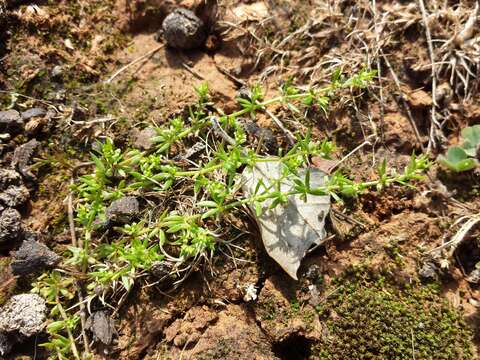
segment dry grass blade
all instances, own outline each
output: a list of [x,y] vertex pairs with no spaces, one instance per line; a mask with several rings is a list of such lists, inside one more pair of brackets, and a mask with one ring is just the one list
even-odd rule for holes
[[130,62],[119,69],[109,78],[104,83],[108,84],[112,82],[116,77],[125,71],[132,66],[143,61],[146,61],[157,52],[165,46],[165,44],[161,44],[155,48]]
[[449,241],[434,249],[429,251],[428,253],[439,253],[441,250],[449,248],[448,257],[452,256],[456,249],[465,238],[466,236],[475,225],[480,222],[480,213],[468,216],[464,216],[458,219],[454,225],[465,221],[459,229],[455,234]]
[[429,141],[427,151],[429,152],[437,146],[436,141],[437,133],[441,131],[441,125],[437,120],[436,107],[437,109],[436,94],[436,85],[437,81],[436,77],[435,54],[433,49],[432,38],[428,22],[428,16],[426,8],[423,0],[418,0],[419,5],[421,12],[426,34],[427,41],[431,65],[432,89],[432,99],[431,116],[431,120],[429,136]]

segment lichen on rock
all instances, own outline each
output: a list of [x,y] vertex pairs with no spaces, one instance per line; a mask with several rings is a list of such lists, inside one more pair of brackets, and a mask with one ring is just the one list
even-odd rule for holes
[[38,333],[44,328],[44,323],[47,309],[45,301],[43,298],[36,294],[20,294],[14,296],[1,308],[0,315],[0,333],[4,333],[17,332],[27,337],[29,337]]

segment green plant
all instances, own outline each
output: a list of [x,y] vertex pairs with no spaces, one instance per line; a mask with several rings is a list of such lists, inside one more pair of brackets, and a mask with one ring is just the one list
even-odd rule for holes
[[[187,116],[173,118],[164,125],[156,129],[157,135],[153,139],[156,148],[149,152],[118,149],[110,138],[98,144],[92,155],[94,170],[91,174],[81,176],[72,188],[76,195],[75,220],[81,232],[82,248],[69,247],[64,264],[81,270],[86,280],[85,290],[89,301],[100,298],[102,302],[114,303],[134,286],[140,278],[146,278],[154,265],[163,264],[164,275],[174,280],[174,285],[181,283],[200,262],[210,260],[216,248],[230,228],[229,216],[234,215],[248,205],[261,212],[261,204],[267,200],[273,201],[271,207],[287,204],[289,196],[298,195],[305,199],[309,195],[328,195],[339,201],[346,196],[356,196],[371,188],[379,190],[392,184],[409,185],[420,178],[429,164],[426,158],[412,155],[409,165],[400,173],[387,167],[385,162],[379,167],[377,180],[355,182],[347,177],[339,170],[329,176],[324,185],[316,188],[311,187],[309,170],[304,176],[301,170],[309,166],[312,156],[330,159],[336,148],[329,140],[315,141],[309,133],[297,135],[296,143],[290,149],[282,149],[274,156],[259,153],[247,143],[247,136],[237,120],[242,116],[253,117],[274,104],[281,104],[297,112],[303,112],[315,105],[326,111],[329,101],[343,89],[364,89],[374,77],[374,72],[364,70],[352,77],[346,78],[337,72],[329,85],[320,89],[314,88],[302,90],[288,83],[283,86],[280,95],[271,99],[264,99],[263,91],[259,85],[252,87],[249,98],[239,99],[240,110],[227,115],[211,104],[206,83],[197,89],[198,102],[188,108]],[[144,198],[149,204],[135,222],[115,227],[109,232],[99,236],[106,220],[106,209],[111,202],[126,195],[132,195]],[[260,181],[252,195],[246,196],[242,191],[243,180],[241,174],[244,169],[265,161],[275,161],[282,165],[281,177],[272,180],[268,186]],[[75,351],[67,340],[78,322],[62,319],[64,327],[54,326],[53,340],[64,336],[61,349],[53,347],[59,354]],[[69,279],[69,275],[52,272],[39,279],[37,291],[46,294],[58,294],[58,276]],[[49,295],[53,305],[73,301],[74,297],[53,297]],[[294,188],[287,192],[281,190],[281,185],[287,178],[295,183]],[[189,150],[199,144],[203,146],[190,159]],[[72,312],[67,318],[76,319],[78,315],[74,306]],[[55,281],[45,281],[53,276]]]
[[437,161],[443,166],[455,172],[461,172],[471,170],[479,165],[477,152],[480,145],[480,125],[474,125],[474,126],[463,129],[461,133],[463,144],[460,146],[456,146],[450,147],[447,151],[446,156],[439,156]]
[[67,313],[62,304],[67,303],[75,297],[75,291],[73,287],[74,280],[70,277],[64,276],[58,271],[50,271],[52,272],[42,274],[33,285],[32,291],[39,294],[46,299],[47,303],[52,306],[50,311],[49,318],[54,321],[49,323],[46,330],[49,335],[49,341],[39,345],[53,351],[57,358],[61,360],[71,359],[70,355],[73,355],[75,359],[80,359],[80,357],[73,334],[80,320],[79,316],[75,314],[72,315]]

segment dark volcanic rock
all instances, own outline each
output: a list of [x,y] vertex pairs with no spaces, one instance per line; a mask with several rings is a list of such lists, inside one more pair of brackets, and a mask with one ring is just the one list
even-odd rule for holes
[[41,117],[45,116],[47,112],[45,109],[41,108],[31,108],[21,113],[21,116],[24,121],[28,120],[34,117]]
[[421,277],[425,279],[434,279],[438,277],[438,269],[436,265],[432,262],[425,262],[419,272],[420,277]]
[[206,38],[206,32],[204,23],[191,11],[183,8],[178,8],[166,17],[162,25],[163,35],[168,45],[171,47],[179,49],[193,49],[202,46]]
[[25,275],[37,272],[46,268],[55,266],[59,262],[61,258],[43,244],[33,240],[24,240],[19,250],[13,255],[14,259],[11,265],[12,272],[16,275]]
[[262,139],[263,144],[269,151],[274,152],[278,151],[278,144],[274,134],[270,129],[261,127],[254,122],[246,122],[244,126],[245,130],[248,134],[253,136],[258,139]]
[[0,211],[7,207],[16,207],[24,203],[29,197],[29,193],[26,187],[22,183],[22,179],[20,174],[14,170],[8,169],[0,169]]
[[163,278],[167,276],[169,276],[172,271],[173,267],[173,263],[169,261],[164,260],[162,261],[157,261],[153,263],[151,268],[150,271],[152,275],[158,278]]
[[20,146],[15,149],[12,161],[12,166],[17,170],[25,177],[29,179],[35,178],[33,174],[30,171],[28,165],[35,151],[40,144],[36,139],[33,139],[28,142]]
[[17,207],[23,204],[28,200],[29,196],[29,192],[26,187],[22,185],[16,186],[13,185],[0,192],[0,205],[3,205],[5,207]]
[[116,332],[115,330],[114,323],[109,314],[105,311],[96,311],[87,319],[86,326],[92,332],[94,336],[94,340],[99,341],[106,345],[110,345],[112,341],[113,337]]
[[21,131],[23,126],[23,121],[18,111],[14,110],[8,110],[6,111],[0,111],[0,132],[16,133]]
[[17,239],[20,233],[21,229],[21,217],[18,211],[14,209],[7,209],[0,213],[0,244],[7,242],[11,240]]
[[19,173],[14,170],[8,169],[0,169],[0,191],[7,189],[10,185],[17,185],[21,184],[22,180],[22,179]]
[[106,215],[108,220],[115,223],[127,223],[131,221],[139,212],[139,203],[137,199],[133,196],[127,196],[120,199],[113,201],[110,205],[106,210]]

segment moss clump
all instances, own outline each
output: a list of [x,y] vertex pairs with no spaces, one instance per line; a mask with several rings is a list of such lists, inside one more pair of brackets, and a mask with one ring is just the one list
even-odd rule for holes
[[473,359],[472,348],[472,333],[463,320],[461,313],[443,300],[434,288],[417,284],[400,286],[393,279],[378,275],[371,275],[368,271],[356,269],[350,270],[337,280],[335,286],[338,290],[318,310],[328,329],[328,334],[315,347],[312,353],[322,359],[448,359]]

